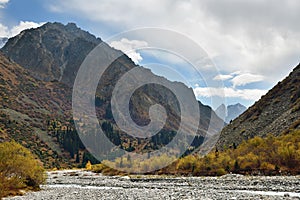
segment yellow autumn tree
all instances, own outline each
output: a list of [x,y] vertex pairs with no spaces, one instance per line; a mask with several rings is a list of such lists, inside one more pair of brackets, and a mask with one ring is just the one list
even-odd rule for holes
[[92,165],[90,161],[88,161],[85,167],[86,167],[86,170],[90,170],[88,171],[92,170]]
[[35,158],[33,154],[27,149],[16,142],[12,141],[13,142],[8,142],[0,143],[0,197],[7,195],[8,192],[12,191],[16,191],[22,188],[38,189],[40,184],[42,184],[45,180],[44,169],[41,162]]

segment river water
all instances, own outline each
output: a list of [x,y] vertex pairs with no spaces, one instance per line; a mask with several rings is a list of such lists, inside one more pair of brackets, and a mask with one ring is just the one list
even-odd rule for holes
[[105,176],[81,170],[66,170],[60,171],[48,172],[47,184],[41,186],[42,190],[38,192],[30,192],[22,196],[7,198],[5,199],[24,200],[30,200],[39,199],[48,200],[63,199],[67,200],[72,199],[86,199],[90,200],[97,199],[110,199],[114,200],[131,199],[133,200],[138,199],[300,199],[300,176],[278,176],[274,177],[256,176],[245,176],[232,174],[219,177],[181,177],[159,176]]

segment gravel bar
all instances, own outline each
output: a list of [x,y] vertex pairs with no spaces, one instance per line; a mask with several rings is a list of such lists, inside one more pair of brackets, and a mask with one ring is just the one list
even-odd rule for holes
[[139,199],[192,199],[300,199],[300,176],[246,176],[231,174],[219,177],[185,177],[157,176],[153,175],[149,176],[106,176],[82,170],[65,170],[59,171],[47,172],[48,176],[47,183],[41,186],[42,190],[37,192],[31,192],[27,193],[23,196],[12,197],[4,199],[23,200],[55,200],[85,199],[89,200],[100,199],[108,199],[117,200],[130,199],[134,200]]

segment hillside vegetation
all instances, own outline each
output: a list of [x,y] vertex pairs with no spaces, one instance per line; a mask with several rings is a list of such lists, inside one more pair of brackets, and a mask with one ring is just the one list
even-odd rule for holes
[[234,173],[249,174],[263,174],[268,175],[283,174],[299,174],[300,172],[299,165],[300,167],[300,130],[295,130],[288,134],[284,134],[278,137],[275,137],[271,134],[264,138],[256,136],[248,141],[244,141],[237,147],[232,147],[225,150],[212,152],[202,158],[198,158],[194,156],[189,156],[182,159],[177,163],[176,168],[179,172],[194,169],[190,172],[196,175],[221,175],[232,172]]
[[44,183],[45,179],[44,169],[41,162],[35,158],[35,157],[30,151],[19,144],[13,141],[11,142],[6,142],[0,143],[0,198],[4,196],[11,195],[19,194],[21,189],[26,190],[31,189],[35,190],[39,189],[40,184]]
[[[196,155],[190,155],[182,158],[175,162],[171,165],[153,173],[158,174],[189,175],[206,176],[223,175],[229,173],[274,175],[285,174],[300,174],[300,130],[295,130],[288,134],[283,134],[277,137],[270,134],[265,139],[257,136],[247,141],[243,141],[238,147],[233,146],[222,151],[216,150],[203,157]],[[92,166],[93,171],[110,175],[121,174],[125,173],[109,168],[102,164]],[[124,159],[122,163],[124,171],[128,171],[128,167],[136,167],[145,163],[138,161],[132,161],[128,159]],[[147,162],[148,164],[155,165],[159,164],[161,160],[172,159],[162,155],[161,157],[151,158],[151,162]],[[118,160],[115,164],[119,164]]]
[[62,166],[66,167],[71,166],[67,158],[64,154],[64,150],[60,148],[58,144],[47,134],[47,120],[54,118],[64,118],[65,115],[68,115],[67,110],[71,110],[71,91],[63,84],[55,82],[43,82],[31,77],[28,71],[10,60],[0,53],[0,137],[0,142],[14,140],[29,149],[41,159],[45,167],[50,168]]

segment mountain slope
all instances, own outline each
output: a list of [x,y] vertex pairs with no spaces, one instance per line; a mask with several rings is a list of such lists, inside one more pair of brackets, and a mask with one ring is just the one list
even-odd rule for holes
[[69,165],[68,157],[63,155],[64,153],[60,147],[47,133],[47,120],[53,118],[65,118],[64,112],[68,116],[67,110],[70,110],[70,103],[65,97],[71,97],[71,93],[67,87],[60,83],[56,83],[50,82],[46,83],[32,78],[29,72],[20,66],[8,59],[0,53],[0,138],[0,142],[13,139],[20,143],[24,146],[30,148],[32,152],[39,156],[46,167],[58,167],[62,164]]
[[[26,77],[24,83],[32,76],[42,81],[35,80],[38,88],[50,85],[55,88],[48,91],[39,91],[42,97],[36,97],[43,100],[43,106],[45,107],[55,99],[59,99],[58,105],[57,109],[48,109],[50,115],[37,116],[37,120],[44,121],[48,120],[52,122],[46,125],[41,123],[35,126],[46,131],[39,135],[42,139],[47,136],[47,143],[62,141],[61,137],[67,132],[74,133],[74,127],[69,122],[72,118],[71,112],[72,88],[78,70],[83,60],[92,49],[102,41],[90,34],[77,28],[75,24],[68,24],[65,26],[59,23],[48,23],[38,28],[26,30],[15,37],[10,39],[2,49],[3,53],[13,61],[26,68]],[[174,137],[173,132],[178,129],[180,122],[180,110],[178,101],[172,92],[168,89],[154,84],[146,85],[136,90],[131,99],[130,104],[130,113],[134,121],[139,125],[145,125],[149,123],[149,107],[158,103],[165,107],[168,115],[166,123],[162,131],[154,138],[147,138],[141,141],[134,138],[128,138],[128,135],[118,129],[111,113],[111,107],[110,103],[113,90],[121,76],[130,70],[137,67],[150,76],[155,76],[150,70],[137,66],[124,54],[118,58],[105,71],[99,82],[96,94],[96,106],[97,116],[102,125],[111,131],[108,133],[114,138],[116,143],[124,148],[128,148],[132,151],[148,151],[160,147]],[[200,114],[201,114],[200,123],[198,131],[199,137],[205,135],[212,118],[216,120],[212,123],[224,123],[216,115],[209,106],[205,106],[199,102]],[[64,154],[64,150],[68,149],[72,158],[74,158],[74,152],[82,161],[82,152],[78,152],[78,143],[75,149],[68,144],[60,143],[60,149]],[[193,91],[182,83],[167,81],[172,85],[180,89],[183,94],[193,95]],[[105,49],[102,55],[104,60],[117,53],[120,54],[120,51],[114,49],[105,44]],[[6,106],[12,110],[16,110],[10,101]],[[16,85],[16,91],[20,90],[21,85]],[[55,94],[48,94],[49,91],[55,91]],[[18,76],[22,77],[22,73],[18,73]],[[67,129],[62,130],[65,124]],[[65,155],[65,158],[70,158],[70,156]],[[122,142],[118,142],[120,137]],[[11,93],[6,95],[10,97]],[[21,105],[18,111],[22,109]],[[157,77],[161,79],[165,79],[161,77]]]
[[244,140],[258,136],[264,137],[270,133],[276,136],[282,133],[288,133],[290,129],[300,129],[300,64],[284,80],[280,82],[257,102],[240,116],[222,130],[218,145],[221,149],[224,145],[229,146],[233,144],[240,144]]
[[[10,39],[2,49],[5,54],[14,61],[28,69],[33,76],[44,81],[50,81],[57,80],[72,87],[78,70],[83,60],[92,49],[102,41],[98,38],[78,28],[72,23],[65,25],[58,23],[47,23],[39,28],[24,31],[15,37]],[[122,75],[133,68],[138,67],[124,54],[115,60],[107,70],[100,81],[97,92],[97,96],[103,101],[108,104],[115,85]],[[150,90],[144,87],[138,98],[133,98],[133,100],[140,101],[132,104],[137,106],[136,111],[140,113],[138,121],[148,121],[148,112],[146,104],[148,104],[161,101],[160,97],[166,102],[167,100],[171,102],[172,111],[179,113],[178,105],[176,105],[176,101],[171,101],[172,97],[171,93],[154,85]],[[211,118],[211,112],[214,117],[215,113],[209,108],[206,112],[202,112],[207,116],[201,116],[201,128],[205,130],[208,128],[203,126],[208,124],[207,120]],[[106,45],[105,56],[109,57],[118,51]],[[172,82],[182,88],[183,93],[193,91],[181,83]],[[148,98],[149,102],[141,103],[141,100],[147,100]],[[201,109],[207,109],[200,104]],[[149,70],[145,70],[145,74]],[[146,116],[145,120],[142,116]],[[98,117],[105,117],[100,115]]]

